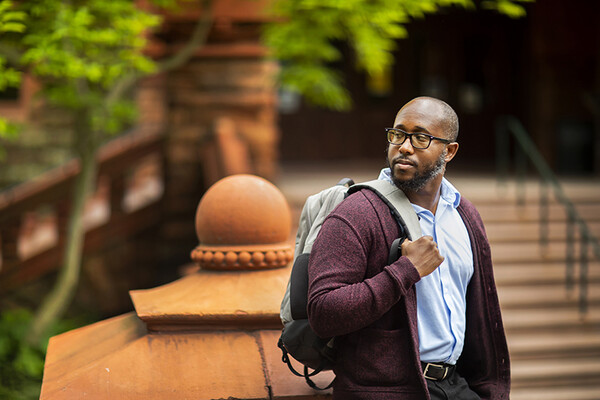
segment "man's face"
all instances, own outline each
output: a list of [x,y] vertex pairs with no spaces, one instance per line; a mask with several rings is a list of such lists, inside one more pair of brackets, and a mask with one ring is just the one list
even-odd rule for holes
[[[444,150],[437,159],[429,162],[422,162],[411,160],[403,155],[398,155],[391,160],[388,156],[388,165],[392,171],[392,180],[395,185],[404,191],[408,191],[415,192],[420,190],[435,177],[444,172],[444,168],[446,164],[445,159],[448,151]],[[411,178],[406,171],[412,169],[414,172]],[[388,147],[388,155],[390,150]],[[413,164],[405,164],[410,162]],[[396,168],[392,168],[393,164]],[[394,146],[390,144],[389,147]]]
[[[408,138],[401,146],[389,144],[388,149],[388,164],[391,170],[393,182],[402,190],[415,192],[420,190],[435,177],[444,172],[446,163],[453,157],[455,150],[448,159],[448,151],[445,144],[433,139],[427,149],[414,149]],[[405,106],[398,114],[393,126],[409,133],[424,133],[446,139],[446,133],[443,128],[442,122],[439,117],[440,111],[436,104],[426,101],[414,101]]]

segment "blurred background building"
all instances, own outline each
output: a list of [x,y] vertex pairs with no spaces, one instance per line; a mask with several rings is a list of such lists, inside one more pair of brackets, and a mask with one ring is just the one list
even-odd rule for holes
[[[281,158],[286,161],[307,161],[357,159],[381,159],[385,145],[382,129],[391,124],[399,106],[420,94],[442,98],[455,108],[460,117],[461,155],[454,166],[492,168],[495,153],[494,122],[499,115],[513,115],[520,119],[551,166],[559,173],[598,174],[599,166],[600,42],[600,29],[596,21],[600,13],[600,4],[593,1],[578,0],[574,1],[548,0],[526,5],[527,16],[521,19],[511,19],[490,11],[467,12],[454,8],[407,24],[408,38],[398,41],[395,66],[377,82],[369,81],[365,75],[356,72],[351,62],[340,63],[350,86],[356,106],[351,113],[338,113],[314,108],[298,102],[280,104]],[[381,141],[374,140],[379,134]]]

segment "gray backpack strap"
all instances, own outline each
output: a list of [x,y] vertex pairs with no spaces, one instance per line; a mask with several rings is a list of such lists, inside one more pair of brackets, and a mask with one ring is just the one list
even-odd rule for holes
[[397,219],[402,222],[408,234],[409,240],[415,240],[422,236],[422,233],[418,217],[410,202],[402,190],[401,190],[392,183],[388,181],[379,179],[360,183],[351,186],[348,192],[351,193],[364,189],[368,189],[378,194],[383,201],[389,206],[391,210],[395,211]]
[[[311,252],[313,244],[324,221],[330,212],[345,198],[348,187],[344,185],[345,181],[341,181],[338,185],[325,189],[318,193],[308,197],[301,213],[296,238],[296,242],[294,256],[294,265],[298,257]],[[293,320],[291,308],[291,279],[290,279],[280,307],[280,316],[284,325]]]

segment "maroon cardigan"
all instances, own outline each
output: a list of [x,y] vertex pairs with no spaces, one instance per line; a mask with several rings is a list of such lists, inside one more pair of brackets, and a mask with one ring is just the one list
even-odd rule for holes
[[[371,191],[363,190],[348,197],[327,218],[312,249],[309,265],[309,297],[308,310],[309,320],[316,333],[323,337],[336,337],[338,357],[335,367],[334,399],[346,400],[359,399],[430,399],[421,370],[419,352],[415,282],[420,280],[417,270],[405,256],[387,266],[389,247],[399,233],[398,227],[387,206]],[[467,292],[467,319],[464,348],[457,365],[458,371],[482,399],[508,399],[510,386],[509,357],[493,275],[490,249],[481,218],[473,205],[463,197],[458,208],[468,230],[472,245],[475,269]]]

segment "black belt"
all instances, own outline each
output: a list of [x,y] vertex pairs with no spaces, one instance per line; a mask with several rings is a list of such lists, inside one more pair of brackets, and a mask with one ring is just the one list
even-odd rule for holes
[[421,362],[422,367],[424,376],[427,379],[439,381],[443,380],[451,376],[452,373],[454,372],[455,366],[453,365],[442,363],[429,363]]

